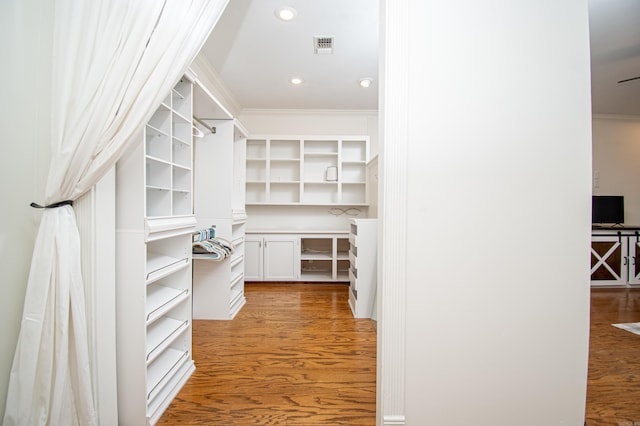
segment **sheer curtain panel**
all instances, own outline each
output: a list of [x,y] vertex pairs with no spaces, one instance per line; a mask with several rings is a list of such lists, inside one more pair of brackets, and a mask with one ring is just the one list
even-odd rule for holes
[[[45,204],[49,205],[66,200],[75,200],[88,190],[112,167],[131,143],[141,143],[133,138],[185,71],[202,46],[229,0],[93,0],[89,1],[55,0],[53,49],[51,143],[52,156],[47,183]],[[91,382],[84,293],[80,263],[80,243],[73,206],[45,208],[35,244],[26,291],[21,328],[11,372],[3,425],[97,425],[97,416]]]

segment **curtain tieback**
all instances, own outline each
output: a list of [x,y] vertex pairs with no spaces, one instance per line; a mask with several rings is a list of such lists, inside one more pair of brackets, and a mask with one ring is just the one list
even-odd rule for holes
[[34,208],[45,209],[63,207],[61,206],[69,205],[73,206],[73,200],[66,200],[58,202],[43,206],[33,202],[29,205]]

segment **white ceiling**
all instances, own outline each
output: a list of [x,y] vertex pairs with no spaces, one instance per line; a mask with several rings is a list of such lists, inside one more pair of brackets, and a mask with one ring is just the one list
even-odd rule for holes
[[[378,0],[230,0],[224,13],[201,52],[215,69],[242,108],[279,109],[377,109],[378,73]],[[332,55],[314,55],[313,36],[333,36],[335,49]],[[276,18],[274,11],[283,4],[294,7],[298,13],[297,18],[289,22],[284,22]],[[359,78],[370,77],[375,80],[369,89],[364,89],[357,85]],[[292,86],[288,80],[296,75],[305,81],[299,86]]]
[[[339,109],[374,110],[378,108],[378,0],[230,0],[226,10],[204,47],[202,52],[242,108],[275,109]],[[640,115],[640,80],[618,85],[619,80],[640,76],[640,0],[589,0],[592,76],[592,109],[594,113],[611,114]],[[313,48],[313,36],[335,36],[335,48],[333,55],[314,55]],[[274,11],[281,5],[293,6],[299,14],[292,22],[282,22],[275,17]],[[375,83],[368,89],[359,88],[357,81],[363,77],[372,77]],[[288,80],[294,76],[302,77],[305,83],[293,87]]]
[[640,0],[589,0],[591,57],[592,95],[592,109],[594,113],[611,114],[640,115],[640,79],[619,85],[618,81],[640,76]]

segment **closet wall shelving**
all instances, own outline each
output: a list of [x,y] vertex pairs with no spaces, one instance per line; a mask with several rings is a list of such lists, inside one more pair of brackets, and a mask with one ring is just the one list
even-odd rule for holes
[[[246,131],[243,126],[221,107],[215,98],[200,82],[196,81],[194,116],[205,125],[201,127],[204,137],[196,139],[195,155],[194,198],[194,210],[199,227],[216,226],[216,236],[226,239],[234,245],[235,249],[230,257],[218,262],[204,259],[195,259],[193,276],[194,294],[193,310],[195,319],[232,320],[246,302],[244,294],[245,224],[247,218],[244,199],[245,177]],[[210,130],[215,128],[215,134]]]
[[248,231],[246,241],[246,281],[285,281],[330,282],[349,281],[349,247],[348,232],[332,231],[287,231]]
[[161,415],[195,369],[192,357],[191,320],[192,274],[191,235],[196,223],[192,210],[192,96],[193,76],[187,74],[175,86],[145,127],[141,136],[144,142],[133,147],[117,164],[116,210],[117,344],[117,372],[119,425],[155,424]]
[[253,136],[247,140],[246,173],[246,204],[251,205],[367,205],[366,166],[369,155],[369,138],[364,136]]
[[300,280],[305,281],[348,281],[349,261],[349,242],[346,235],[336,234],[318,234],[314,235],[300,235]]
[[377,219],[369,218],[367,219],[350,219],[349,246],[349,260],[350,264],[349,273],[350,288],[349,295],[349,305],[355,318],[371,318],[373,313],[377,282]]

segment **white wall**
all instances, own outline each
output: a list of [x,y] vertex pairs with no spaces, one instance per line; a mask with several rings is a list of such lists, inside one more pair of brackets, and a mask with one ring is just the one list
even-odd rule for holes
[[593,141],[593,173],[598,175],[597,188],[595,184],[596,180],[592,179],[593,195],[623,195],[625,203],[625,223],[629,225],[640,225],[640,193],[637,188],[640,181],[640,170],[638,166],[640,159],[640,117],[604,116],[594,116],[592,121]]
[[[377,153],[378,129],[377,111],[349,111],[259,110],[244,110],[238,118],[251,135],[279,134],[277,135],[368,135],[370,139],[370,158]],[[330,207],[292,206],[247,206],[248,219],[247,224],[247,230],[269,229],[292,230],[348,230],[348,220],[350,216]],[[360,212],[357,217],[368,217],[368,207],[357,207]],[[337,206],[343,209],[347,207]]]
[[584,416],[588,351],[591,140],[587,0],[463,1],[408,0],[409,80],[407,220],[406,261],[406,333],[405,408],[407,425],[516,425],[523,426],[582,425]]
[[0,247],[2,296],[0,302],[0,417],[4,416],[7,386],[19,330],[32,249],[41,213],[28,205],[32,202],[42,203],[44,196],[44,184],[48,170],[49,152],[50,96],[49,71],[51,63],[52,2],[41,0],[12,0],[0,2],[0,28],[2,43],[0,53],[3,63],[0,72],[4,83],[0,117],[0,156],[2,163],[0,170],[0,193],[2,197],[2,210],[0,224]]

